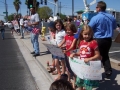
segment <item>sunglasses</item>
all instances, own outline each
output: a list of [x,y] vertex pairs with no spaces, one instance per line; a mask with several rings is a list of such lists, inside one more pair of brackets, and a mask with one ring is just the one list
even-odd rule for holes
[[98,8],[100,7],[95,7]]

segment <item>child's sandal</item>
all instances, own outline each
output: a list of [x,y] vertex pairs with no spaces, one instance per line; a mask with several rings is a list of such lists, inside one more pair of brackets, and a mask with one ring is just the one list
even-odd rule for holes
[[61,74],[58,74],[58,77],[55,77],[55,81],[60,79]]
[[50,72],[51,72],[55,71],[55,67],[51,66],[49,66],[48,68],[47,66],[47,71]]
[[52,75],[57,75],[58,73],[56,70],[52,72]]

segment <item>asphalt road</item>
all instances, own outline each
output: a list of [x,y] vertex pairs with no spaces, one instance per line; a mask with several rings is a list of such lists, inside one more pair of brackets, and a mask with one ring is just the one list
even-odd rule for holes
[[11,36],[10,30],[6,30],[5,35],[5,40],[2,40],[1,37],[1,32],[0,35],[0,90],[37,90],[36,84],[33,77],[32,76],[26,63],[23,57],[15,40],[12,35]]
[[118,34],[119,32],[118,31],[114,31],[113,41],[112,44],[109,54],[110,58],[120,61],[120,43],[118,43],[114,42],[114,40]]

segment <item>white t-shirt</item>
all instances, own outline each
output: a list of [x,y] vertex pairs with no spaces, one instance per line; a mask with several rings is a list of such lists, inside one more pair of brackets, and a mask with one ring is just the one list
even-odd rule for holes
[[23,19],[21,18],[19,22],[20,22],[20,25],[23,25],[24,23]]
[[25,20],[24,22],[24,26],[27,27],[28,25],[28,20]]
[[[31,15],[30,21],[31,23],[38,22],[40,21],[39,16],[36,12],[35,14]],[[40,28],[39,24],[37,25],[33,25],[32,27]]]
[[64,38],[64,37],[66,34],[64,30],[60,30],[62,31],[56,31],[55,38],[56,36],[56,41],[57,45],[61,43]]

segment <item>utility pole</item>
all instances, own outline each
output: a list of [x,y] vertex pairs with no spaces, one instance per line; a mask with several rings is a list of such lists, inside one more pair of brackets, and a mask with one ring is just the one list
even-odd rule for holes
[[6,0],[5,0],[5,4],[6,16],[6,23],[8,20],[8,16],[7,5]]
[[61,3],[60,1],[59,10],[60,15],[61,13]]
[[74,18],[74,0],[72,0],[72,18]]
[[37,10],[36,5],[36,0],[33,0],[33,5],[35,8],[35,10]]

